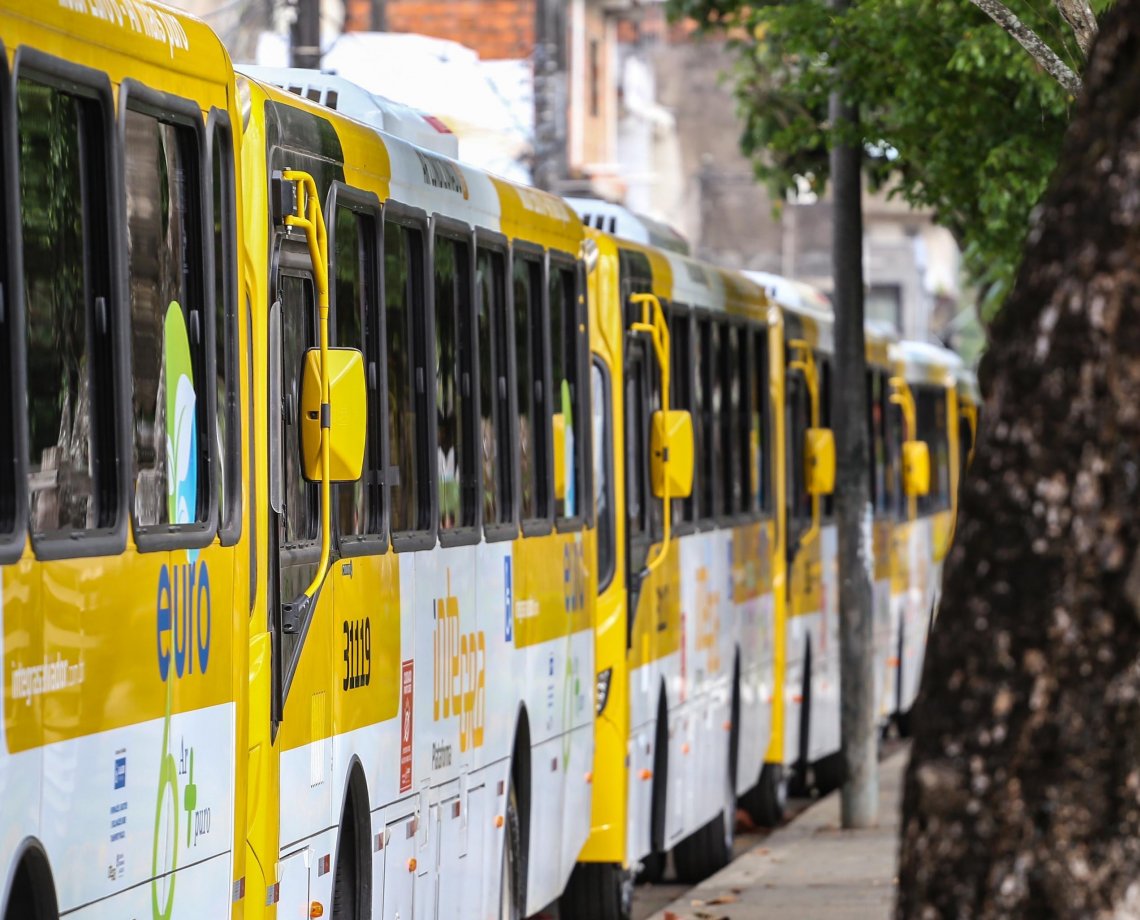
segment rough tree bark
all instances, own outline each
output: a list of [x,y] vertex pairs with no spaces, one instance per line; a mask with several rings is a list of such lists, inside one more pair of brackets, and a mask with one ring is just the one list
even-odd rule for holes
[[1140,66],[1140,0],[1122,0],[1103,22],[1086,73],[1086,87],[1030,240],[1015,290],[994,325],[983,377],[988,396],[977,454],[961,494],[957,541],[948,561],[941,610],[931,638],[905,789],[897,918],[1140,918]]

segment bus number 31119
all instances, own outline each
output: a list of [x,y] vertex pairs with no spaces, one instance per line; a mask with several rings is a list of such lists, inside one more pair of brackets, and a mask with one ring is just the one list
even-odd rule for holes
[[344,646],[343,658],[344,666],[343,689],[346,691],[369,685],[371,676],[371,622],[368,617],[358,620],[347,620],[343,622]]

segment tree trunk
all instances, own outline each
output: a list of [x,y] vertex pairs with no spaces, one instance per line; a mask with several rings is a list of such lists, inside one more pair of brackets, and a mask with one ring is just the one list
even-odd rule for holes
[[994,324],[983,376],[987,394],[980,442],[961,496],[956,545],[947,561],[940,615],[932,633],[918,707],[912,759],[906,776],[897,918],[1140,918],[1140,66],[1140,0],[1121,0],[1103,23],[1086,74],[1086,88],[1065,142],[1057,173],[1042,203],[1014,292]]

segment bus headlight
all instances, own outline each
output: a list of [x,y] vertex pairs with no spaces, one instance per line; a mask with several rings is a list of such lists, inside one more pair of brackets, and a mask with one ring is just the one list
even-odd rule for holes
[[607,704],[612,675],[612,668],[608,668],[596,674],[596,692],[595,697],[596,715],[600,716],[604,710]]

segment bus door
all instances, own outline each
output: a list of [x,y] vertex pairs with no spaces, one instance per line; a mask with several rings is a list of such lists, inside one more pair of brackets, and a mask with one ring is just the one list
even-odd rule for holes
[[[805,616],[824,613],[823,577],[820,539],[824,500],[833,491],[835,467],[834,444],[830,430],[822,427],[822,389],[814,349],[804,340],[792,339],[787,343],[786,414],[788,558],[788,620],[785,695],[790,704],[786,709],[785,730],[785,762],[807,767],[810,758],[809,731],[812,717],[811,696],[815,675],[811,659],[825,651],[809,644],[809,629],[805,624]],[[826,631],[822,629],[815,645],[826,640]]]
[[[288,171],[274,175],[276,219],[289,230],[279,236],[271,265],[268,366],[269,550],[269,615],[273,646],[273,687],[271,707],[282,787],[279,840],[301,841],[339,821],[332,772],[332,700],[334,654],[333,579],[330,579],[332,482],[359,480],[365,451],[366,414],[365,377],[361,351],[351,348],[329,349],[327,236],[315,181],[307,174]],[[310,853],[300,842],[294,852],[282,854],[278,870],[278,895],[282,904],[308,903],[309,865],[332,854]]]

